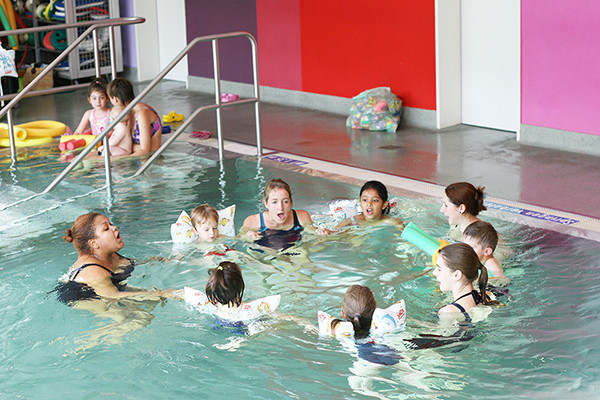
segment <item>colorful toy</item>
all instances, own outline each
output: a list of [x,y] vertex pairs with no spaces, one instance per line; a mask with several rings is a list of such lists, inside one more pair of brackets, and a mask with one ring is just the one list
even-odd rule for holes
[[[60,151],[73,150],[77,148],[84,147],[88,145],[98,137],[90,134],[88,135],[65,135],[60,137],[59,149]],[[101,144],[99,142],[98,146]]]
[[167,134],[171,132],[171,128],[170,125],[166,125],[162,126],[162,132],[163,134]]
[[[36,146],[49,143],[53,141],[53,137],[38,137],[34,138],[21,140],[15,140],[15,147],[25,147]],[[10,140],[7,136],[6,138],[0,138],[0,147],[10,147]]]
[[401,235],[401,237],[415,245],[428,254],[432,256],[432,262],[434,266],[436,265],[437,257],[439,250],[449,244],[449,242],[443,239],[438,241],[426,233],[421,229],[411,222],[404,229]]
[[163,122],[167,123],[174,122],[178,122],[183,120],[184,119],[184,115],[183,114],[179,114],[174,111],[171,111],[169,114],[163,115]]
[[[18,140],[25,140],[27,137],[27,132],[26,130],[22,128],[17,126],[13,126],[13,130],[15,139]],[[8,124],[4,123],[0,123],[0,138],[7,138],[9,137],[9,133]]]
[[62,135],[66,132],[66,124],[57,121],[45,120],[39,120],[17,125],[15,126],[25,129],[27,132],[27,138],[54,137]]

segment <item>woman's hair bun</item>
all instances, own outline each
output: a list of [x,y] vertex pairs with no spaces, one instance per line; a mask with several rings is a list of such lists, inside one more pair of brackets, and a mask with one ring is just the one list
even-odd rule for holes
[[69,243],[73,242],[73,238],[71,229],[67,229],[64,236],[63,237],[64,240]]

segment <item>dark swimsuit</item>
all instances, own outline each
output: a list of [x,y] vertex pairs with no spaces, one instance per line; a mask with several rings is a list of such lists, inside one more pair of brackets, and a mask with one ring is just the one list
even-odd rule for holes
[[102,268],[111,274],[110,278],[113,284],[120,291],[124,291],[126,284],[122,283],[130,276],[134,268],[134,264],[132,261],[123,271],[116,273],[99,264],[93,263],[84,264],[71,272],[67,282],[60,283],[55,290],[58,294],[57,295],[59,301],[71,306],[74,302],[82,300],[96,299],[100,298],[91,287],[84,283],[77,282],[74,280],[79,273],[85,268],[91,266],[97,266]]
[[479,293],[475,290],[472,291],[463,295],[458,298],[452,303],[449,305],[452,305],[456,307],[462,312],[465,317],[467,322],[471,322],[470,316],[460,304],[456,303],[459,300],[470,295],[473,296],[473,299],[476,305],[481,304],[483,301]]
[[288,230],[267,229],[264,220],[263,213],[260,214],[260,220],[261,224],[259,233],[263,236],[254,243],[267,247],[279,250],[284,250],[293,246],[296,242],[300,240],[302,236],[301,233],[303,229],[298,219],[296,211],[292,209],[293,217],[293,226]]

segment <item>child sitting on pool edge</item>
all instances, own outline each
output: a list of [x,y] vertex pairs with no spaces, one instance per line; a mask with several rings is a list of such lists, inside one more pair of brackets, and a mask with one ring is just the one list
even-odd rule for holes
[[352,225],[356,225],[368,222],[384,221],[402,225],[402,221],[396,218],[392,218],[387,215],[390,209],[388,198],[388,191],[384,184],[378,181],[373,180],[365,183],[360,190],[360,205],[362,213],[341,222],[336,226],[336,229]]
[[[110,155],[119,156],[129,155],[132,153],[133,143],[131,134],[133,126],[133,118],[130,112],[121,119],[121,120],[114,128],[109,135],[109,143]],[[110,111],[110,118],[111,122],[115,120],[122,111],[123,111],[124,107],[120,105],[115,105]],[[98,150],[98,154],[101,155],[103,151],[103,145]]]
[[463,233],[463,242],[469,245],[474,249],[482,264],[492,273],[494,278],[502,278],[508,280],[496,258],[494,256],[494,251],[498,242],[498,235],[496,230],[490,223],[483,221],[478,221],[472,223],[466,227]]

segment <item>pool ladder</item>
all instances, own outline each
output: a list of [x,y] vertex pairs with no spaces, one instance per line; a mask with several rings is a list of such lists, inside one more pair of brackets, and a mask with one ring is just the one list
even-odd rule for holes
[[[105,166],[106,186],[110,196],[112,192],[112,182],[108,134],[174,67],[199,43],[212,41],[212,55],[214,78],[215,103],[198,107],[142,166],[128,179],[138,176],[151,166],[154,162],[202,111],[215,110],[217,122],[217,135],[219,160],[223,162],[224,148],[222,132],[221,108],[253,103],[255,111],[256,140],[257,156],[262,156],[262,149],[260,123],[260,95],[258,81],[257,41],[252,34],[243,31],[235,32],[204,36],[195,38],[171,61],[107,127],[102,134],[98,135],[46,188],[43,192],[34,195],[5,207],[3,209],[49,192],[61,182],[99,143],[103,140]],[[252,49],[253,83],[253,97],[226,102],[222,102],[221,95],[221,83],[218,41],[222,39],[236,38],[245,37],[250,41]],[[111,20],[106,20],[91,26],[70,46],[39,76],[7,105],[0,113],[0,117],[5,114],[40,80],[69,52],[73,50],[90,33],[94,33],[95,52],[97,52],[97,41],[96,30],[100,27],[113,26],[108,23],[118,20],[132,20],[127,18]],[[96,57],[96,74],[100,78],[100,67]],[[138,18],[134,21],[129,21],[126,23],[136,23],[143,22],[144,18]],[[12,137],[12,120],[9,116],[9,127]],[[50,89],[39,94],[59,92]],[[0,36],[5,36],[15,31],[6,31]],[[111,40],[111,58],[114,53]],[[117,76],[113,67],[113,78]],[[79,87],[88,85],[77,85]],[[74,84],[69,89],[73,89]]]

